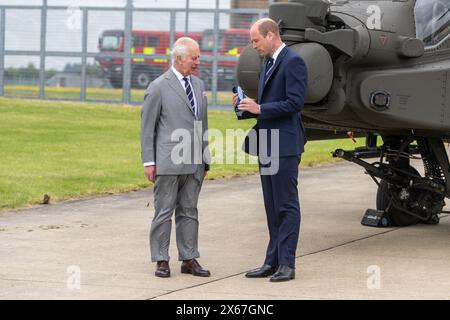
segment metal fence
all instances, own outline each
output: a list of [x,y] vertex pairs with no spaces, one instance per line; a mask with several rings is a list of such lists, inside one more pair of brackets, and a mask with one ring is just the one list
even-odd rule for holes
[[211,92],[210,101],[212,105],[229,104],[229,94],[235,82],[235,69],[240,52],[249,42],[248,28],[252,21],[267,15],[267,9],[248,9],[230,8],[230,1],[221,0],[207,1],[209,8],[198,7],[202,4],[191,0],[148,1],[122,0],[123,5],[115,6],[88,5],[77,7],[61,5],[55,0],[35,0],[39,5],[10,5],[0,0],[0,96],[104,102],[122,102],[128,104],[142,103],[144,90],[148,83],[170,67],[170,51],[175,40],[182,35],[191,36],[199,42],[201,50],[201,64],[197,74],[206,82],[207,90]]

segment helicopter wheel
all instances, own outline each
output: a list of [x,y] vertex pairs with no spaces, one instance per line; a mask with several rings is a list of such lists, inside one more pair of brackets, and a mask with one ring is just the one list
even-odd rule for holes
[[[439,224],[439,219],[438,214],[446,203],[441,199],[437,199],[435,194],[425,190],[410,188],[405,189],[388,183],[386,181],[382,180],[379,185],[377,192],[376,203],[377,210],[385,211],[393,226],[406,226],[416,224],[420,222],[430,224]],[[425,221],[407,213],[389,204],[391,201],[395,201],[396,205],[415,214],[425,218],[431,213],[431,217]],[[413,174],[420,175],[418,171],[414,167],[410,166],[408,170]]]

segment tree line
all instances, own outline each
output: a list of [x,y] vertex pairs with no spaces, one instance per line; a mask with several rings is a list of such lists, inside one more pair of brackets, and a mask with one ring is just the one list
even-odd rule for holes
[[[5,68],[4,73],[4,77],[8,79],[15,79],[19,78],[26,79],[35,79],[39,78],[39,74],[40,70],[35,66],[33,62],[29,62],[26,67],[11,67]],[[56,74],[60,72],[74,73],[81,74],[82,65],[78,63],[67,63],[61,72],[60,71],[53,69],[46,70],[45,74],[46,80],[52,77]],[[86,71],[87,75],[100,75],[100,70],[97,65],[92,64],[86,64]]]

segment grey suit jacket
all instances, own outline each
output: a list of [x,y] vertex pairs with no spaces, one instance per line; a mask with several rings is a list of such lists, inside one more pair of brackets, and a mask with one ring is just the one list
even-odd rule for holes
[[207,118],[207,99],[204,92],[204,82],[196,77],[191,75],[191,80],[197,103],[198,113],[197,119],[194,114],[184,89],[173,71],[170,69],[151,83],[145,92],[144,103],[141,112],[141,155],[143,163],[150,162],[156,162],[156,175],[168,175],[193,174],[201,166],[208,170],[210,161],[207,137],[205,133],[208,127]]

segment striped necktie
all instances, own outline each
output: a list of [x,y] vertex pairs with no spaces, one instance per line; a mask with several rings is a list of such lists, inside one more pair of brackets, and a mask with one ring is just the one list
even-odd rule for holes
[[185,83],[185,89],[189,102],[190,100],[191,107],[194,113],[194,115],[197,115],[196,112],[194,97],[193,91],[190,84],[188,79],[187,77],[183,77],[183,79]]
[[271,56],[270,58],[267,58],[265,72],[264,78],[264,82],[266,82],[268,77],[270,74],[271,73],[274,62],[274,60]]

